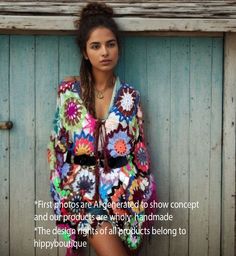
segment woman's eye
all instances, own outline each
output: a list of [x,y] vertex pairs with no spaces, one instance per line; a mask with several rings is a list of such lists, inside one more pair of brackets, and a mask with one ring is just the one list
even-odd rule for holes
[[113,43],[112,41],[110,44],[109,42],[109,47],[114,47],[115,45],[114,41]]
[[96,46],[94,43],[94,46],[93,44],[91,48],[94,49],[98,49],[99,47],[100,46],[96,44]]

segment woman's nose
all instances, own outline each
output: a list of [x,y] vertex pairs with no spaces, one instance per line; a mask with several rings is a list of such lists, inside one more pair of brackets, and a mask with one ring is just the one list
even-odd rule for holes
[[102,54],[103,56],[107,56],[108,54],[108,50],[106,46],[103,46],[102,49]]

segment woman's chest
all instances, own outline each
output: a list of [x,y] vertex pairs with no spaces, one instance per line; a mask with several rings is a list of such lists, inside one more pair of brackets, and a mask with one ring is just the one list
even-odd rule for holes
[[95,108],[96,118],[101,119],[106,119],[109,111],[110,105],[111,107],[111,102],[113,99],[113,94],[111,90],[105,94],[100,96],[96,94],[95,101]]
[[[79,96],[70,90],[61,97],[62,102],[59,115],[62,121],[62,125],[65,129],[71,145],[71,149],[74,153],[76,155],[84,154],[93,155],[99,146],[106,149],[109,155],[114,157],[129,154],[133,146],[136,134],[137,126],[137,122],[134,113],[125,111],[122,111],[122,103],[117,96],[110,108],[106,105],[105,113],[107,111],[106,117],[104,120],[96,119],[88,112]],[[104,114],[104,107],[100,113]],[[127,102],[125,106],[127,107]]]

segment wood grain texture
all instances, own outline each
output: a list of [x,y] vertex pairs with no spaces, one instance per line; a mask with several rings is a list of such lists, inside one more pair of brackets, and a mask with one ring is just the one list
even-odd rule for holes
[[[217,32],[236,32],[236,19],[213,19],[205,18],[207,19],[185,18],[154,18],[132,17],[116,17],[115,20],[122,31],[129,31],[136,32],[145,31],[149,32],[156,31],[163,31],[167,32],[176,31]],[[25,31],[29,30],[33,33],[37,33],[37,31],[44,31],[45,33],[49,31],[68,32],[72,32],[76,33],[76,28],[74,25],[74,21],[78,18],[71,16],[44,16],[22,15],[0,15],[0,25],[1,33],[4,33],[5,30],[12,30],[17,32],[15,33],[19,33],[19,31]]]
[[[149,131],[148,136],[149,145],[151,160],[151,167],[157,182],[158,196],[161,202],[170,202],[170,156],[169,152],[170,146],[170,93],[171,65],[170,61],[171,51],[171,39],[167,37],[163,38],[154,37],[147,41],[147,73],[148,101],[146,113],[148,120],[148,127]],[[170,244],[169,237],[165,235],[158,235],[153,236],[151,245],[148,245],[148,255],[153,256],[158,255],[169,256]],[[171,224],[168,222],[155,222],[155,230],[162,227],[168,229]],[[165,214],[169,212],[169,208],[159,208],[159,214]]]
[[[183,37],[171,41],[171,73],[170,110],[171,114],[170,119],[170,135],[171,139],[170,144],[170,152],[169,150],[170,158],[170,201],[189,201],[189,197],[188,192],[190,188],[189,185],[189,159],[188,155],[189,147],[189,130],[190,108],[189,103],[190,81],[190,38]],[[188,236],[184,235],[179,235],[175,237],[170,235],[170,255],[177,256],[181,256],[188,255]],[[189,233],[188,226],[188,211],[181,209],[170,209],[170,213],[174,216],[174,220],[170,223],[170,228],[175,229],[179,228],[184,229]]]
[[[0,203],[1,207],[0,212],[1,217],[0,220],[0,226],[4,228],[4,232],[0,232],[0,255],[5,256],[9,256],[10,244],[9,227],[10,215],[9,217],[10,211],[10,200],[9,192],[10,186],[10,174],[9,170],[10,166],[10,146],[9,144],[10,130],[0,130],[0,164],[1,168],[0,175],[1,186],[0,187]],[[9,83],[9,36],[0,36],[0,79],[1,83],[0,90],[0,121],[10,121],[10,106]]]
[[[235,1],[151,1],[147,2],[143,1],[109,1],[109,5],[113,8],[115,19],[123,31],[205,31],[218,32],[223,31],[231,32],[236,31],[236,5]],[[72,1],[68,2],[60,1],[45,1],[41,2],[35,1],[2,1],[0,4],[0,30],[7,30],[11,29],[16,31],[21,30],[25,31],[29,30],[60,31],[75,31],[74,21],[78,19],[81,9],[86,5],[87,1],[82,1],[78,2]],[[107,1],[98,1],[103,2],[107,3]]]
[[[35,103],[36,125],[36,156],[42,156],[36,158],[36,176],[35,200],[51,201],[49,189],[49,181],[50,173],[44,157],[46,157],[46,149],[50,132],[53,127],[52,121],[53,119],[53,113],[49,109],[56,109],[56,104],[58,77],[58,37],[56,36],[49,37],[41,36],[36,36],[35,39],[35,82],[34,82],[36,94]],[[58,248],[54,248],[50,250],[36,247],[36,256],[56,256],[57,254]],[[54,221],[45,220],[35,222],[35,227],[49,228],[51,230],[56,227]],[[52,241],[58,237],[55,235],[40,235],[37,230],[35,239],[38,241]],[[48,216],[53,214],[53,209],[41,208],[36,207],[35,212],[36,215],[43,215],[48,214]],[[52,97],[44,97],[49,94]],[[45,122],[45,120],[50,120],[49,122]]]
[[224,111],[223,120],[223,157],[222,161],[223,166],[222,187],[222,256],[231,256],[235,255],[235,196],[235,140],[236,102],[235,104],[236,96],[236,74],[235,70],[236,62],[236,34],[230,33],[226,34],[225,43],[225,62],[224,71],[225,69],[224,78],[224,98],[223,113]]
[[190,68],[191,72],[190,81],[190,104],[189,151],[189,183],[190,189],[189,200],[199,202],[199,208],[194,211],[189,210],[189,251],[192,256],[202,255],[203,256],[208,254],[208,236],[209,218],[208,214],[209,204],[209,170],[210,132],[210,119],[211,97],[211,73],[212,53],[211,49],[212,43],[210,39],[200,39],[196,38],[191,40],[191,59]]
[[[98,1],[100,2],[104,2],[110,5],[114,9],[115,17],[129,17],[162,18],[160,17],[169,18],[198,18],[200,19],[205,18],[220,19],[224,18],[228,19],[232,18],[236,18],[236,5],[235,1],[108,1]],[[0,4],[0,13],[12,15],[16,14],[19,15],[27,14],[44,15],[78,15],[79,11],[86,5],[87,1],[72,1],[68,2],[60,1],[13,1],[2,1]]]
[[222,129],[218,129],[222,126],[222,116],[218,115],[218,113],[222,113],[222,105],[223,85],[222,87],[223,79],[223,52],[218,49],[223,49],[223,40],[220,38],[213,38],[212,43],[212,59],[211,92],[211,104],[210,143],[210,147],[209,178],[209,188],[210,186],[209,195],[209,233],[208,238],[209,256],[220,256],[220,226],[219,224],[221,220],[221,192],[218,187],[221,186],[221,176],[222,172],[221,163],[222,143],[221,145],[222,137]]
[[34,82],[35,78],[34,74],[34,54],[35,46],[34,37],[14,36],[10,36],[10,70],[9,74],[10,78],[10,116],[11,120],[14,124],[14,128],[10,131],[10,255],[17,255],[21,252],[24,252],[24,255],[34,255],[34,248],[33,244],[35,232],[34,229],[34,217],[35,207],[34,203],[35,195],[35,113],[35,91]]

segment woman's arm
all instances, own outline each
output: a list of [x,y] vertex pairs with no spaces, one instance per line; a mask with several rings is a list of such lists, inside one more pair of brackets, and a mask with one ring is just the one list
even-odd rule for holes
[[[155,214],[157,211],[156,204],[158,201],[157,193],[156,188],[156,184],[155,179],[151,170],[150,169],[150,155],[147,146],[144,129],[144,118],[142,106],[141,101],[140,93],[138,91],[138,95],[136,117],[137,121],[135,141],[134,152],[134,161],[138,169],[139,174],[143,177],[147,177],[148,183],[148,185],[145,190],[144,197],[144,202],[146,202],[145,213],[146,215]],[[153,224],[152,220],[151,222],[146,222],[145,225],[149,226]]]
[[50,139],[47,148],[48,161],[49,165],[50,173],[50,190],[51,196],[54,202],[54,210],[55,214],[59,215],[61,214],[60,209],[60,205],[61,199],[67,195],[67,191],[63,190],[61,187],[61,169],[64,163],[65,155],[68,151],[69,137],[68,133],[63,126],[60,112],[61,110],[60,87],[63,81],[58,86],[57,96],[56,109],[53,121],[53,128],[51,131]]

